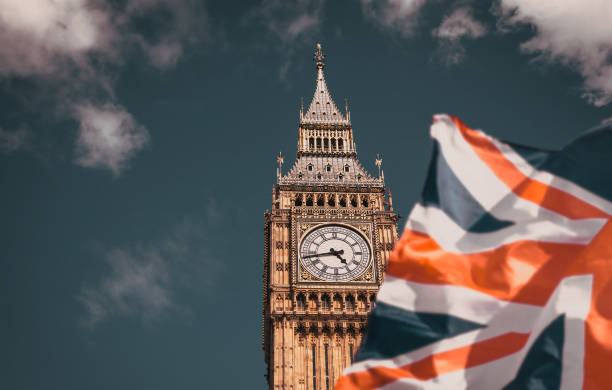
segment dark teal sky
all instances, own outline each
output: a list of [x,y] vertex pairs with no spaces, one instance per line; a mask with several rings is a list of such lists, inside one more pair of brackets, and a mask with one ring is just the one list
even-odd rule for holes
[[[0,12],[0,43],[14,42],[0,51],[0,162],[1,206],[0,339],[0,389],[265,389],[265,369],[261,347],[262,275],[264,211],[270,207],[278,151],[286,155],[285,172],[294,160],[300,96],[309,104],[316,76],[311,54],[317,41],[324,45],[327,83],[338,106],[348,97],[360,162],[373,173],[376,153],[382,154],[386,182],[392,190],[395,208],[405,217],[419,196],[430,152],[428,129],[433,114],[444,112],[458,116],[473,128],[481,128],[502,139],[543,148],[559,148],[582,131],[612,116],[609,88],[598,87],[588,52],[521,51],[520,45],[535,38],[554,39],[542,33],[547,26],[500,19],[504,3],[485,1],[404,1],[414,8],[393,13],[392,2],[381,1],[374,9],[369,1],[228,2],[154,1],[140,13],[129,9],[139,1],[90,2],[83,10],[101,9],[112,17],[94,45],[75,48],[69,36],[21,32]],[[445,34],[436,28],[459,8],[472,19],[460,21]],[[109,130],[117,117],[123,120],[121,135],[94,136]],[[581,95],[586,91],[604,96],[594,105]],[[110,141],[114,136],[132,146],[124,151]],[[605,69],[611,65],[606,61],[595,65]]]

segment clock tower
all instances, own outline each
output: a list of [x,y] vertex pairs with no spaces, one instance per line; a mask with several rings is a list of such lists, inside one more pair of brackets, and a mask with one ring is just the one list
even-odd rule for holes
[[382,161],[377,157],[378,176],[371,176],[358,161],[348,104],[342,113],[333,101],[324,76],[324,56],[318,43],[314,56],[317,72],[314,96],[307,110],[300,107],[296,162],[285,175],[282,171],[283,156],[278,157],[277,179],[272,191],[272,210],[265,213],[263,340],[269,388],[276,390],[330,390],[354,356],[364,333],[367,315],[373,307],[376,294],[383,278],[387,261],[398,236],[397,227],[398,216],[393,210],[391,194],[386,188],[381,167]]

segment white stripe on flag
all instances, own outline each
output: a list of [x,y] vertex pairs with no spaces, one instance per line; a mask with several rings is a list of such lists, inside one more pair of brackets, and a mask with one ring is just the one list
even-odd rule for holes
[[475,233],[464,230],[439,208],[432,206],[425,206],[418,204],[413,208],[405,227],[430,235],[444,250],[454,253],[474,253],[487,250],[491,250],[517,241],[526,240],[557,243],[578,244],[588,244],[604,225],[607,220],[600,218],[573,220],[562,217],[561,223],[545,219],[535,219],[512,225],[502,229],[488,233]]

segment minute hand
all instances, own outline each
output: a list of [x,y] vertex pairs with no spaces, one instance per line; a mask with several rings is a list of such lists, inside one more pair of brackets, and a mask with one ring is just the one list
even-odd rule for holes
[[317,254],[302,256],[302,258],[303,258],[322,257],[323,256],[337,256],[337,252],[331,253],[333,252],[329,252],[327,253]]

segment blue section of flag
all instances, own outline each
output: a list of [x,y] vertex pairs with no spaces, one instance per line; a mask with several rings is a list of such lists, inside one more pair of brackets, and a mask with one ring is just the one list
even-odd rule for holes
[[552,153],[549,157],[539,168],[565,178],[606,199],[612,200],[612,164],[610,164],[610,158],[612,154],[612,122],[592,129],[582,135],[558,152]]
[[554,320],[539,336],[530,349],[514,380],[502,389],[504,390],[559,390],[561,381],[564,329],[565,315],[561,315]]

